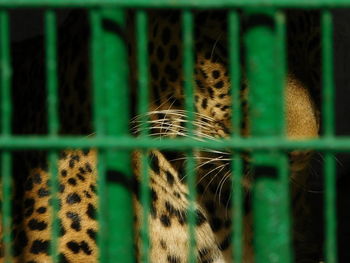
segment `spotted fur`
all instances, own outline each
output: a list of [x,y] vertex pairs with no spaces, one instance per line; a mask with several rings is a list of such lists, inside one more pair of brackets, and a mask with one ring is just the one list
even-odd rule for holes
[[[231,102],[230,83],[227,66],[226,11],[201,11],[195,13],[195,106],[194,139],[216,139],[229,137],[233,129],[242,128],[242,136],[249,136],[248,106],[246,99],[250,85],[243,80],[240,102]],[[60,189],[59,194],[59,262],[97,262],[99,253],[96,243],[98,224],[96,220],[98,197],[96,193],[97,178],[96,167],[98,156],[96,151],[67,150],[62,153],[58,163]],[[168,137],[189,136],[186,129],[187,113],[184,109],[184,99],[182,69],[182,48],[179,11],[151,11],[149,18],[149,40],[151,104],[147,115],[150,121],[150,135],[157,137]],[[189,241],[188,232],[188,213],[189,202],[184,165],[186,158],[181,152],[151,150],[148,154],[151,164],[149,169],[151,198],[151,212],[148,218],[151,244],[150,255],[152,262],[184,263],[186,259]],[[230,206],[230,169],[231,153],[212,149],[201,149],[195,152],[198,197],[195,206],[195,236],[197,241],[195,251],[198,263],[217,263],[230,262],[232,225]],[[294,139],[317,137],[319,126],[316,106],[312,94],[317,93],[319,68],[318,24],[314,22],[318,15],[311,12],[293,12],[288,13],[288,43],[289,67],[286,85],[286,109],[287,135]],[[63,59],[59,66],[61,106],[62,134],[91,133],[91,128],[88,116],[90,112],[90,82],[86,56],[89,33],[86,28],[84,15],[74,13],[61,33],[65,35],[60,46]],[[20,207],[15,225],[14,256],[16,262],[52,262],[49,253],[52,209],[50,205],[51,196],[48,181],[50,176],[43,161],[31,166],[23,189],[19,187]],[[292,151],[290,157],[291,183],[292,195],[295,218],[294,233],[297,263],[306,260],[317,262],[312,242],[308,234],[306,205],[303,199],[311,153]],[[254,262],[254,255],[252,245],[253,235],[249,192],[253,177],[249,169],[250,155],[244,155],[245,173],[243,184],[245,191],[244,236],[244,262]],[[28,126],[16,120],[14,125],[18,134],[35,133],[44,133],[46,124],[40,106],[35,105],[36,111],[22,114],[31,114]],[[136,186],[133,195],[135,218],[135,247],[140,247],[139,231],[142,220],[142,208]],[[231,127],[232,103],[242,103],[244,114],[242,127]],[[17,80],[16,87],[44,86],[33,77],[40,74],[34,70],[31,76],[22,75]],[[132,155],[135,186],[140,182],[140,153],[136,151]],[[136,137],[140,131],[140,115],[131,120],[132,131]],[[130,40],[130,63],[134,65],[134,41],[131,36]],[[28,155],[21,155],[19,160],[28,159]],[[131,22],[129,33],[133,33]],[[132,72],[132,81],[136,78]]]

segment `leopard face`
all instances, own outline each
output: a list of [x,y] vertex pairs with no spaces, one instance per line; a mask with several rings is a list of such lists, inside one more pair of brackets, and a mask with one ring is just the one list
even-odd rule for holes
[[[194,74],[195,104],[194,139],[214,139],[231,137],[232,132],[241,132],[242,137],[249,137],[250,135],[247,97],[249,92],[249,83],[243,78],[240,90],[240,101],[231,101],[231,86],[228,72],[227,35],[227,26],[226,11],[200,11],[195,13],[194,60],[195,65]],[[180,12],[169,11],[167,12],[151,14],[149,25],[149,41],[151,102],[149,116],[151,123],[150,135],[164,137],[188,136],[188,131],[186,127],[187,114],[184,108],[184,81],[183,77],[182,38]],[[288,36],[288,47],[289,69],[286,79],[285,100],[286,122],[286,136],[291,139],[304,139],[317,137],[319,129],[319,120],[317,107],[312,96],[318,88],[319,82],[317,75],[319,68],[319,46],[312,47],[312,52],[300,44],[300,39],[304,38],[307,42],[317,43],[319,35],[319,29],[314,22],[317,18],[317,14],[311,12],[305,15],[314,18],[306,21],[303,13],[289,11],[288,16],[288,28],[292,36]],[[311,152],[295,152],[290,153],[291,161],[290,171],[294,171],[293,177],[303,177],[296,175],[306,169]],[[241,127],[233,127],[231,123],[232,115],[231,108],[234,103],[240,103],[243,110],[243,119]],[[222,152],[218,154],[200,151],[196,154],[196,158],[218,158],[227,159],[229,154]],[[305,31],[298,31],[298,26],[306,27]],[[202,169],[204,173],[208,172],[208,166],[206,166]],[[310,73],[309,78],[305,77],[309,69]],[[137,117],[134,131],[137,131]]]

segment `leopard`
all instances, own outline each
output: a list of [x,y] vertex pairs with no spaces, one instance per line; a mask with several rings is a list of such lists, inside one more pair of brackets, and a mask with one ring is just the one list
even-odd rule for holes
[[[195,111],[193,136],[199,140],[210,139],[230,138],[233,129],[231,122],[233,103],[241,103],[243,111],[242,137],[250,137],[247,96],[250,83],[244,80],[240,88],[240,102],[232,102],[227,50],[227,10],[194,11],[194,101]],[[58,251],[59,262],[99,262],[99,249],[96,242],[99,229],[97,218],[98,206],[97,177],[98,149],[66,149],[61,152],[57,163],[59,187],[59,208],[57,215],[59,222]],[[157,138],[167,137],[171,138],[189,136],[186,124],[188,112],[184,109],[184,96],[182,69],[182,41],[180,12],[172,10],[149,11],[148,30],[148,43],[150,87],[150,100],[149,111],[145,114],[149,120],[149,136]],[[188,224],[189,192],[184,169],[187,156],[180,152],[151,149],[146,153],[151,163],[148,172],[150,178],[151,206],[148,221],[150,244],[149,254],[151,262],[165,262],[174,263],[187,262],[189,243]],[[287,36],[288,68],[285,88],[286,134],[288,138],[297,140],[316,138],[319,132],[318,92],[320,71],[320,32],[317,12],[292,10],[287,12]],[[231,153],[212,149],[202,149],[193,153],[196,164],[196,187],[197,197],[194,205],[195,221],[195,254],[197,262],[210,262],[217,263],[232,262],[231,236],[233,232],[230,203]],[[16,205],[14,209],[13,262],[53,262],[50,254],[52,213],[50,187],[50,175],[45,152],[22,152],[14,157],[20,180],[26,182],[16,188]],[[87,66],[90,62],[88,45],[90,32],[85,11],[74,10],[58,33],[58,50],[60,58],[58,68],[59,82],[61,134],[84,134],[94,137],[91,122],[91,74]],[[23,63],[26,52],[13,52],[14,66],[14,115],[22,118],[14,118],[13,125],[15,134],[47,134],[47,122],[43,103],[45,99],[44,84],[43,41],[40,37],[17,46],[20,51],[24,45],[31,62]],[[310,151],[290,151],[289,156],[290,185],[293,211],[293,234],[296,262],[318,262],[318,248],[309,231],[308,207],[305,198],[310,160],[314,153]],[[250,204],[250,192],[254,179],[249,169],[250,155],[242,155],[246,168],[242,183],[244,190],[243,262],[254,262],[252,211]],[[134,230],[135,234],[136,260],[140,263],[142,256],[140,249],[142,243],[139,232],[141,227],[143,210],[138,193],[141,176],[141,152],[136,150],[132,154],[133,187],[132,192],[135,215]],[[135,43],[133,25],[134,15],[131,11],[125,35],[129,44],[129,58],[130,68],[135,69]],[[135,137],[139,135],[142,116],[134,114],[130,121],[130,131]],[[136,70],[131,70],[131,83],[137,82]],[[137,95],[135,85],[131,84],[131,92],[134,100]],[[21,110],[21,105],[30,105],[25,111]],[[38,46],[41,51],[33,55]]]

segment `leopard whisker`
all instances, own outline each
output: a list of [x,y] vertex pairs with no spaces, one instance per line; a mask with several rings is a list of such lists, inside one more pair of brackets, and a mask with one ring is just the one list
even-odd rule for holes
[[[164,136],[167,132],[168,131],[173,131],[175,130],[170,130],[170,128],[177,128],[180,129],[175,131],[181,132],[179,131],[183,132],[180,134],[179,132],[179,135],[183,136],[183,133],[185,133],[187,129],[185,127],[178,125],[174,124],[173,122],[169,123],[168,123],[164,121],[161,125],[160,127],[155,127],[153,126],[147,127],[147,129],[154,130],[154,129],[165,130],[164,133],[165,133]],[[214,140],[217,140],[217,138],[197,130],[194,130],[196,137],[191,137],[195,139],[200,139],[197,137],[210,139]],[[141,122],[140,124],[134,126],[132,130],[135,133],[139,132],[145,129],[143,129],[138,128],[142,126]],[[155,123],[157,124],[161,121],[159,120],[155,121],[150,121],[147,123]]]
[[209,161],[207,161],[203,163],[202,163],[195,168],[198,169],[212,162],[219,161],[223,160],[221,158],[221,156],[214,158],[210,158]]
[[218,197],[219,201],[220,204],[221,202],[221,197],[222,189],[225,183],[230,177],[231,176],[226,176],[231,172],[229,171],[225,173],[221,179],[218,185],[217,189],[215,193],[215,197],[217,194],[217,190],[219,189]]
[[[188,114],[188,111],[175,109],[168,109],[166,110],[155,110],[147,112],[147,115],[158,114],[165,114],[170,115],[183,117],[184,119],[187,118]],[[195,116],[197,116],[203,119],[205,119],[212,122],[215,122],[215,119],[206,115],[196,112],[195,111]]]
[[320,194],[324,193],[324,190],[312,190],[305,187],[305,185],[301,184],[298,182],[297,181],[297,180],[292,177],[290,177],[290,179],[291,183],[299,187],[305,191],[305,192],[310,193],[316,194]]
[[213,45],[213,47],[211,51],[210,59],[211,61],[214,54],[215,49],[222,35],[222,34],[221,32],[218,36],[218,37],[215,41]]
[[173,97],[171,94],[170,96],[165,99],[161,104],[154,109],[155,110],[157,110],[164,106],[166,103],[170,101]]
[[[203,180],[201,179],[205,179],[203,177],[207,176],[209,174],[217,169],[218,169],[223,166],[225,166],[228,164],[223,164],[221,165],[217,167],[216,167],[203,176],[201,178],[197,183],[198,184]],[[208,163],[216,161],[216,159],[212,159],[206,162],[204,163]],[[195,169],[197,169],[205,164],[202,163],[201,165],[196,167]],[[189,158],[183,158],[185,161],[186,163],[186,160]],[[183,179],[187,176],[185,176],[181,179]],[[179,159],[181,159],[180,157]]]
[[[150,111],[145,112],[147,113],[137,115],[133,117],[130,121],[130,123],[138,122],[142,122],[141,121],[136,121],[139,119],[141,118],[139,117],[146,115],[146,116],[150,116]],[[155,111],[165,105],[173,96],[170,96],[168,97],[158,106],[153,110]]]
[[220,169],[221,172],[221,169],[219,168],[225,168],[223,167],[227,166],[227,164],[223,164],[221,165],[220,165],[212,169],[204,175],[198,180],[197,185],[208,176],[208,175],[217,170]]
[[[165,119],[167,116],[167,114],[165,114],[163,120],[161,124],[161,129],[162,131],[164,126],[165,120]],[[171,122],[170,126],[169,124],[168,127],[165,131],[166,133],[171,127],[172,129],[172,125],[175,123]],[[174,100],[169,106],[168,110],[170,110],[170,109],[174,103],[176,101]]]
[[[334,155],[331,156],[336,160],[336,161],[339,165],[344,166],[344,164]],[[317,155],[322,159],[320,160],[324,161],[325,158],[324,157],[320,152],[317,152]],[[323,162],[319,162],[322,163],[323,163]]]
[[[163,132],[153,133],[149,135],[152,136],[163,136],[163,137],[171,135],[180,135],[184,137],[188,136],[187,135],[183,133],[181,133],[177,131],[175,132],[170,133],[168,132]],[[162,137],[158,138],[161,139],[161,138]]]
[[[198,156],[195,155],[190,157],[196,159],[200,160],[204,159],[205,160],[211,160],[214,158],[210,157],[206,157]],[[177,158],[173,159],[172,159],[168,161],[173,161],[184,160],[188,159],[188,156],[186,157]],[[222,160],[224,159],[219,159]]]
[[216,170],[221,167],[221,168],[211,179],[204,190],[204,194],[208,189],[208,188],[213,181],[218,175],[227,165],[228,164],[224,164],[222,165],[221,165],[216,168],[211,170],[209,174],[208,172],[205,176],[206,177],[215,170]]
[[207,152],[216,153],[219,154],[226,155],[230,155],[232,154],[228,152],[224,152],[216,150],[209,149],[207,150],[205,151]]
[[[167,116],[172,116],[177,117],[177,119],[182,121],[183,122],[187,122],[186,118],[188,114],[186,114],[186,111],[169,109],[168,110],[152,111],[147,112],[146,115],[150,116],[152,115],[163,114]],[[210,124],[208,123],[212,122],[215,123],[215,120],[205,115],[199,114],[200,113],[195,113],[196,117],[199,117],[202,119],[196,119],[194,120],[196,121],[203,124],[203,125],[210,126]],[[138,115],[133,118],[131,122],[135,122],[136,121],[140,118],[140,115]],[[204,119],[210,122],[207,122],[200,120],[203,119]]]

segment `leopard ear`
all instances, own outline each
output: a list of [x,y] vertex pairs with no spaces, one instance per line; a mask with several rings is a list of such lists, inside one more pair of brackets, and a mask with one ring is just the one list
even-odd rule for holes
[[292,75],[288,75],[287,80],[287,86],[285,92],[285,101],[286,109],[285,111],[287,123],[287,136],[292,139],[299,139],[314,138],[318,136],[319,130],[319,113],[307,87],[300,81]]

